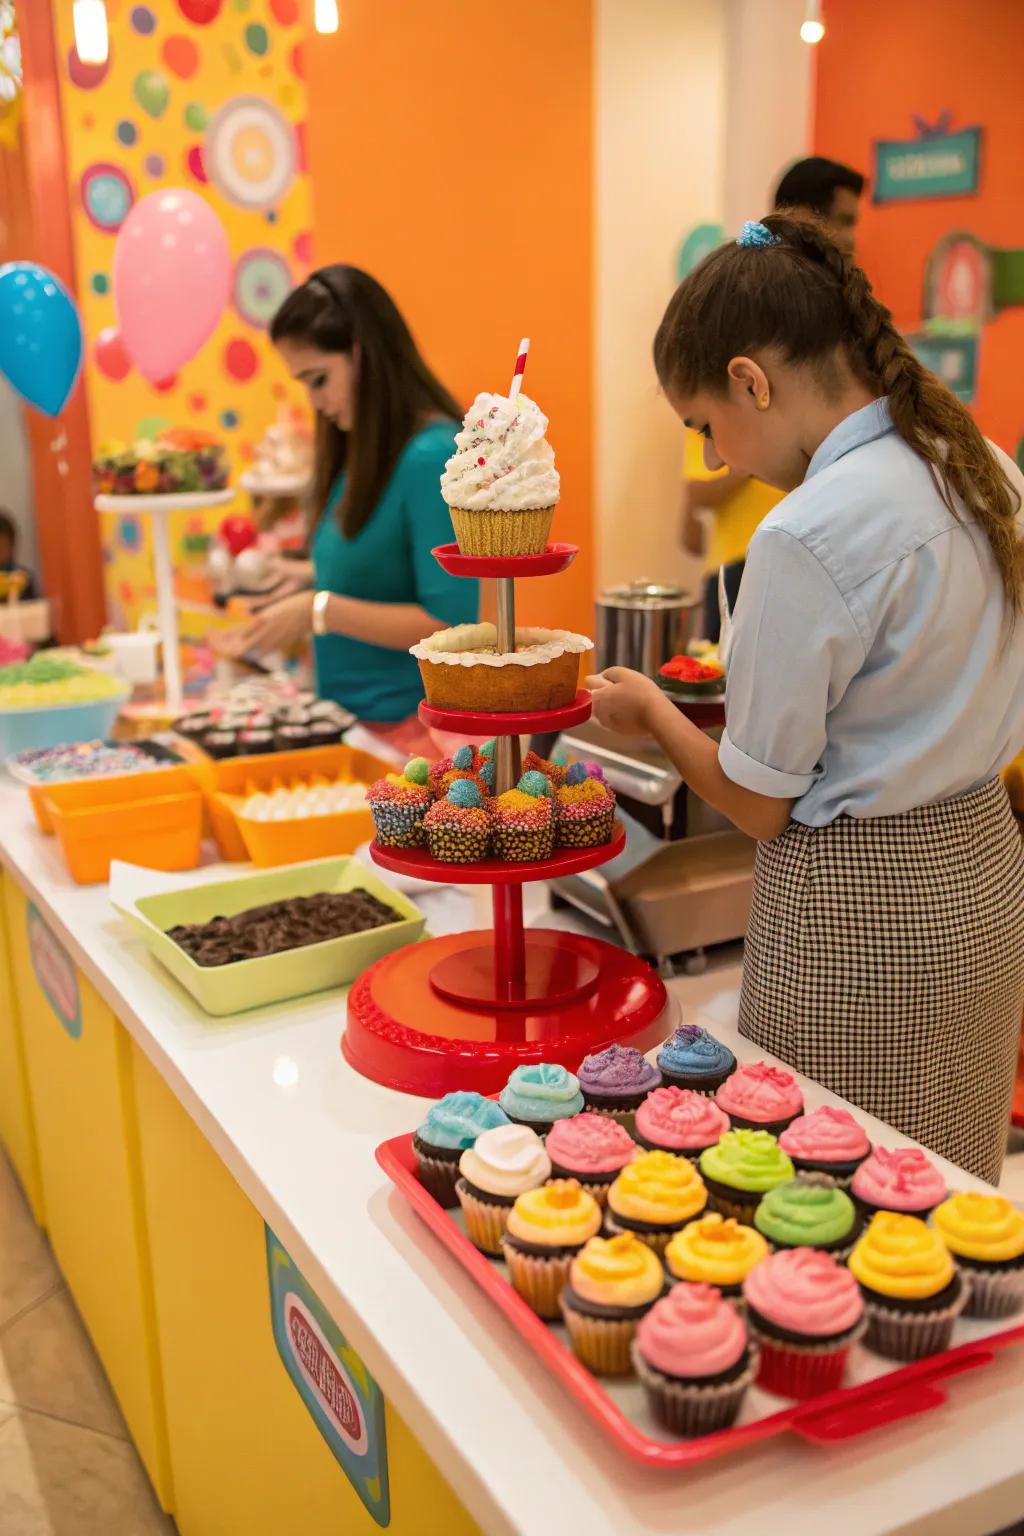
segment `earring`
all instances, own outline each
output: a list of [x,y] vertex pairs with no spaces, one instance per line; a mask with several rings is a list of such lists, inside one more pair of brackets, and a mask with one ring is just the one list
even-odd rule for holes
[[767,391],[757,398],[756,405],[758,410],[764,411],[769,408],[770,400],[769,394]]

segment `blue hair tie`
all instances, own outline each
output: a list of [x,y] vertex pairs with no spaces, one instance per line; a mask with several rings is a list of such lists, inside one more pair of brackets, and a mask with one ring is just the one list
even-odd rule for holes
[[770,247],[781,242],[779,237],[772,233],[765,224],[759,221],[751,221],[747,220],[743,225],[740,233],[735,242],[739,247],[749,249]]

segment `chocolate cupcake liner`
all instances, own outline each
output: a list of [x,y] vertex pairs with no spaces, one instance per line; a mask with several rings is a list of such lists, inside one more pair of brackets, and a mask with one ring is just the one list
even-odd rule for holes
[[786,1129],[802,1114],[803,1109],[793,1115],[774,1121],[756,1121],[736,1114],[726,1109],[733,1129],[764,1130],[777,1137]]
[[456,864],[478,863],[488,856],[489,840],[487,833],[470,832],[451,823],[446,824],[426,829],[426,841],[430,855],[440,862]]
[[664,1086],[672,1086],[690,1090],[706,1097],[714,1098],[718,1088],[733,1074],[734,1067],[725,1072],[701,1076],[692,1074],[676,1074],[661,1068]]
[[840,1264],[845,1264],[853,1250],[858,1235],[855,1231],[842,1246],[832,1246],[805,1241],[800,1243],[788,1244],[778,1243],[767,1237],[765,1239],[772,1254],[791,1250],[798,1247],[807,1247],[826,1254]]
[[709,1204],[708,1209],[717,1212],[726,1218],[732,1217],[742,1224],[752,1226],[755,1212],[763,1194],[759,1192],[748,1193],[737,1191],[726,1195],[718,1192],[708,1185]]
[[601,1115],[615,1120],[622,1125],[635,1138],[635,1107],[627,1109],[617,1108],[607,1108],[599,1107],[592,1103],[588,1102],[584,1106],[585,1112]]
[[512,511],[504,510],[472,510],[450,507],[449,511],[459,548],[462,554],[506,557],[543,553],[547,547],[555,506],[544,508]]
[[556,845],[563,848],[586,848],[600,846],[610,842],[613,834],[615,813],[613,807],[591,818],[582,821],[578,820],[559,819],[556,830]]
[[[610,1207],[605,1210],[605,1231],[611,1236],[620,1235],[628,1232],[662,1257],[669,1242],[684,1223],[667,1229],[663,1232],[645,1231],[619,1223]],[[688,1220],[699,1219],[699,1213]]]
[[504,829],[496,817],[493,834],[493,850],[496,858],[512,862],[531,862],[549,858],[553,852],[555,836],[553,823],[545,829]]
[[560,1316],[559,1298],[569,1276],[570,1269],[575,1253],[570,1253],[552,1257],[524,1254],[507,1240],[502,1243],[502,1253],[509,1271],[509,1280],[515,1290],[542,1319],[553,1320]]
[[[858,1213],[863,1218],[863,1225],[867,1226],[875,1215],[882,1211],[893,1211],[893,1206],[882,1206],[863,1200],[850,1190],[851,1196]],[[934,1204],[919,1209],[907,1210],[901,1209],[896,1214],[914,1216],[926,1223],[938,1205]]]
[[634,1340],[631,1353],[634,1368],[643,1386],[650,1409],[659,1422],[675,1434],[690,1437],[705,1435],[730,1426],[735,1422],[747,1390],[757,1374],[759,1363],[759,1352],[756,1344],[750,1344],[748,1365],[745,1371],[733,1381],[713,1385],[676,1381],[648,1366]]
[[423,838],[422,823],[429,806],[412,809],[399,807],[389,803],[370,806],[374,824],[376,841],[381,847],[412,848],[420,846]]
[[804,1159],[791,1154],[795,1172],[823,1173],[829,1176],[839,1188],[849,1193],[854,1175],[861,1164],[871,1153],[867,1152],[862,1158],[841,1163],[830,1164],[824,1160]]
[[566,1303],[563,1296],[560,1303],[560,1310],[568,1331],[572,1348],[578,1359],[592,1372],[599,1375],[622,1376],[633,1374],[631,1347],[640,1321],[640,1317],[624,1318],[597,1318],[579,1313]]
[[799,1344],[773,1338],[760,1330],[748,1317],[748,1327],[752,1338],[756,1339],[760,1350],[760,1365],[757,1376],[758,1385],[773,1394],[802,1400],[835,1390],[841,1386],[851,1348],[869,1329],[868,1317],[862,1317],[856,1326],[840,1338],[817,1343],[812,1340]]
[[996,1319],[1012,1316],[1024,1308],[1024,1264],[1005,1268],[979,1269],[964,1266],[959,1272],[970,1290],[969,1299],[964,1309],[964,1315],[975,1318]]
[[908,1362],[918,1360],[949,1348],[955,1321],[968,1305],[972,1281],[961,1274],[962,1282],[959,1296],[944,1308],[933,1311],[903,1311],[885,1306],[872,1300],[867,1301],[868,1328],[865,1342],[868,1348],[887,1358]]
[[502,1255],[502,1238],[505,1232],[512,1206],[491,1204],[480,1199],[469,1190],[464,1179],[459,1178],[456,1187],[456,1194],[465,1218],[467,1235],[477,1248],[490,1255],[498,1257]]
[[420,1182],[429,1193],[446,1209],[454,1208],[459,1202],[456,1187],[460,1177],[458,1160],[445,1160],[417,1152]]
[[646,1150],[655,1151],[664,1151],[674,1155],[684,1157],[695,1165],[699,1165],[699,1160],[706,1147],[694,1148],[683,1148],[676,1146],[672,1146],[646,1138],[638,1130],[634,1129],[633,1136],[638,1145]]

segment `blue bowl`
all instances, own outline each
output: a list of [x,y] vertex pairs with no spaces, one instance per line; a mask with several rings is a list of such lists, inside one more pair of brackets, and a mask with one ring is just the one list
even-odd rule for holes
[[123,693],[95,701],[50,707],[14,710],[0,710],[0,758],[4,759],[22,751],[110,737],[120,709],[132,692],[126,688]]

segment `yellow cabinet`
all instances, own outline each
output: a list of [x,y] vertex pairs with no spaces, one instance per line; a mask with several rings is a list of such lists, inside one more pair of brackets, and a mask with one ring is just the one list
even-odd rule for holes
[[[14,1167],[38,1225],[45,1225],[34,1119],[29,1091],[19,1011],[16,1003],[12,976],[5,906],[0,899],[0,1138]],[[11,880],[10,876],[0,870],[0,893]]]

